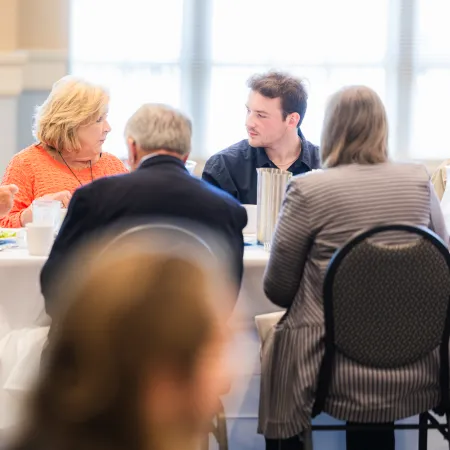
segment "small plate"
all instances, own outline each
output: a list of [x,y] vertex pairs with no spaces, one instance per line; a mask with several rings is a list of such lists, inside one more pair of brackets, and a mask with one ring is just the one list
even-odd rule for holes
[[17,236],[17,230],[13,229],[0,229],[0,241],[7,239],[15,239]]
[[14,238],[9,238],[5,239],[0,239],[0,245],[16,244],[16,239]]
[[4,250],[18,247],[17,242],[15,239],[0,239],[0,251],[2,251]]

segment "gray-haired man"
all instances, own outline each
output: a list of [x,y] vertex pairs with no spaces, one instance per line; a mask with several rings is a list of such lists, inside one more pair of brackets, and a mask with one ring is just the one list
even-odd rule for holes
[[58,279],[55,275],[66,256],[86,238],[94,236],[124,221],[139,220],[149,222],[161,218],[198,224],[198,230],[212,230],[226,244],[234,277],[239,286],[243,270],[243,240],[242,231],[247,222],[246,210],[230,195],[196,177],[191,176],[185,168],[185,163],[191,149],[191,138],[192,128],[190,120],[180,112],[168,106],[159,104],[146,104],[137,110],[129,120],[125,129],[125,134],[132,173],[100,179],[76,191],[70,203],[66,218],[55,242],[48,260],[41,273],[41,286],[46,302],[47,312],[51,314],[50,296],[53,280]]

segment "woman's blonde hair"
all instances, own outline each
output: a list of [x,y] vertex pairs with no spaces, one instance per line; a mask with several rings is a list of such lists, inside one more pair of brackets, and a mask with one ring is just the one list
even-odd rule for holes
[[109,96],[106,90],[100,86],[88,82],[80,78],[67,75],[55,83],[50,94],[44,103],[36,109],[33,128],[33,133],[36,139],[50,147],[60,151],[77,152],[81,149],[77,131],[79,127],[89,125],[93,123],[106,113],[109,100]]
[[388,123],[384,106],[380,98],[375,91],[365,86],[350,86],[340,90],[331,97],[326,109],[321,139],[321,154],[323,165],[329,167],[355,163],[360,164],[372,164],[386,162],[388,158]]

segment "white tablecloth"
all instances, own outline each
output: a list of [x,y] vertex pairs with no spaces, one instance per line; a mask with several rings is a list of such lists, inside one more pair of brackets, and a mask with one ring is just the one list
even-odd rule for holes
[[[3,316],[12,329],[20,329],[35,326],[44,326],[49,324],[49,320],[45,313],[44,302],[40,292],[39,277],[42,267],[46,261],[46,257],[30,257],[26,249],[9,249],[0,252],[0,324]],[[274,311],[274,307],[265,297],[262,288],[262,278],[269,255],[261,246],[245,246],[244,265],[245,269],[240,298],[238,302],[238,309],[243,311],[251,319],[258,314]]]
[[[0,252],[0,443],[4,444],[3,437],[9,427],[16,426],[19,412],[18,408],[38,369],[41,349],[46,339],[49,321],[44,312],[44,306],[39,287],[39,274],[46,258],[29,257],[26,250],[6,250]],[[259,340],[253,321],[255,315],[271,312],[278,310],[265,297],[262,290],[262,277],[269,255],[260,247],[245,247],[245,270],[241,294],[237,307],[237,314],[243,314],[249,325],[235,336],[236,345],[232,346],[232,359],[237,358],[239,373],[233,384],[230,394],[223,399],[228,419],[230,447],[245,450],[264,449],[263,437],[256,435],[256,424],[259,394],[260,371],[259,350]],[[345,448],[345,437],[343,433],[316,433],[314,439],[318,448],[326,448],[330,450],[341,450]],[[403,432],[397,434],[397,448],[401,450],[417,447],[417,433]],[[430,433],[429,448],[435,450],[446,448],[443,440],[435,433]],[[320,415],[316,423],[337,423],[326,416]]]
[[[39,275],[46,258],[29,256],[26,249],[12,249],[0,251],[0,363],[1,367],[0,378],[0,434],[17,423],[18,409],[24,395],[35,377],[39,367],[40,353],[45,342],[50,321],[45,312],[43,299],[40,293]],[[240,364],[239,380],[235,386],[228,402],[228,413],[235,417],[239,416],[246,393],[255,374],[259,375],[259,345],[254,330],[253,319],[255,315],[277,310],[265,297],[262,288],[262,277],[269,255],[262,247],[246,246],[244,260],[244,276],[241,293],[236,309],[239,319],[244,319],[246,326],[237,338],[240,359],[244,351],[246,364]],[[253,416],[257,411],[251,411]]]

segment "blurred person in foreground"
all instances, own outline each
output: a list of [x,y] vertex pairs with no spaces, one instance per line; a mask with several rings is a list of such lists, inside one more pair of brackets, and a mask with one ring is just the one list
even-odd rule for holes
[[186,253],[156,253],[135,244],[110,249],[76,272],[72,271],[67,274],[51,333],[40,377],[30,399],[27,420],[13,450],[45,449],[50,450],[197,450],[201,438],[206,435],[211,420],[217,411],[219,398],[229,387],[231,371],[228,358],[229,330],[225,328],[219,307],[234,302],[225,278],[216,266]]
[[77,188],[102,177],[128,172],[125,166],[117,157],[102,151],[102,146],[111,129],[107,119],[109,96],[103,88],[78,78],[67,76],[55,83],[51,92],[46,101],[37,110],[33,131],[37,142],[14,156],[8,166],[3,178],[2,185],[15,184],[19,188],[12,209],[0,222],[0,227],[19,228],[32,221],[31,203],[36,199],[59,200],[63,208],[67,208],[73,193]]
[[243,269],[243,255],[244,245],[242,231],[248,221],[245,209],[232,196],[189,174],[185,165],[191,149],[191,138],[192,128],[190,120],[180,112],[168,106],[157,104],[146,104],[139,108],[128,121],[125,130],[125,135],[129,152],[129,162],[133,173],[120,176],[101,179],[79,189],[74,194],[65,219],[46,263],[41,273],[41,288],[46,301],[47,313],[51,314],[49,302],[52,281],[57,280],[57,273],[67,255],[86,239],[90,238],[123,221],[137,219],[148,223],[156,219],[165,218],[175,221],[189,221],[202,227],[212,230],[224,241],[228,249],[237,287],[241,284]]
[[281,72],[269,72],[262,74],[256,74],[247,81],[250,91],[246,105],[247,112],[246,125],[248,139],[236,143],[210,157],[206,164],[202,175],[203,179],[231,194],[243,204],[257,204],[257,168],[275,168],[292,172],[295,176],[321,167],[318,147],[307,141],[300,130],[300,126],[305,116],[308,96],[304,83],[300,79]]
[[[324,318],[322,288],[325,273],[332,255],[357,233],[376,226],[403,223],[431,228],[447,243],[448,237],[439,203],[424,166],[416,164],[398,164],[388,161],[388,125],[385,109],[378,95],[368,87],[354,86],[342,89],[331,97],[325,113],[321,144],[321,154],[326,170],[295,177],[289,185],[279,218],[264,279],[264,290],[270,301],[288,311],[283,320],[275,326],[263,349],[259,423],[259,432],[265,436],[267,449],[302,449],[299,437],[302,431],[309,428],[320,363],[324,349]],[[428,369],[433,371],[438,361],[420,360],[407,369],[370,371],[369,379],[359,365],[340,356],[336,361],[342,376],[332,382],[338,385],[330,389],[325,411],[338,418],[367,423],[392,422],[400,418],[412,416],[435,406],[439,394],[437,385],[430,390]],[[347,431],[347,450],[394,449],[394,431]],[[385,380],[395,383],[390,402],[383,396]],[[386,243],[405,243],[404,234],[392,233]]]
[[18,193],[18,189],[16,185],[7,185],[3,186],[0,186],[0,218],[1,218],[8,214],[11,209],[13,205],[14,199],[14,195]]

